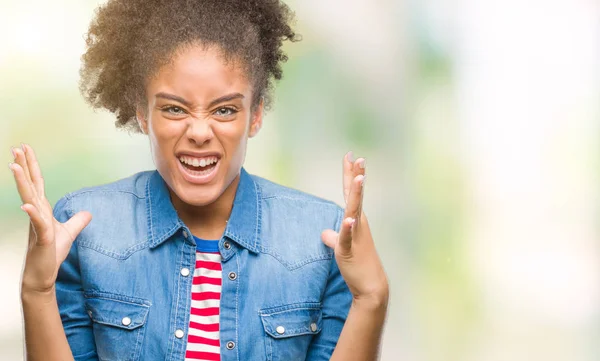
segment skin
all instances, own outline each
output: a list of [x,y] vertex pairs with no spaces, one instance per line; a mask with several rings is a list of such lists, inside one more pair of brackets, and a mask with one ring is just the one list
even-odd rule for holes
[[[252,86],[243,69],[234,61],[225,64],[218,49],[211,47],[205,48],[199,45],[191,45],[177,52],[172,63],[162,68],[148,83],[146,89],[148,109],[138,109],[136,114],[141,129],[148,136],[155,165],[170,189],[172,201],[181,218],[195,235],[209,239],[220,238],[230,213],[246,151],[248,138],[255,136],[262,125],[263,103],[252,109]],[[221,155],[216,177],[208,184],[193,184],[184,179],[181,173],[177,154],[183,151],[206,152],[216,152]]]
[[333,249],[339,269],[353,296],[353,301],[345,323],[330,361],[342,361],[347,360],[370,361],[379,359],[379,349],[387,310],[389,295],[389,284],[381,262],[377,254],[366,216],[362,210],[365,180],[365,158],[359,158],[355,162],[351,151],[343,158],[343,188],[346,205],[345,210],[345,218],[341,226],[339,234],[332,230],[324,230],[321,236],[324,243]]
[[[160,69],[147,85],[147,108],[138,106],[137,118],[141,128],[148,136],[154,162],[170,189],[172,201],[181,218],[195,235],[209,239],[220,238],[230,214],[248,139],[256,135],[262,124],[263,105],[251,107],[252,91],[251,83],[242,69],[233,62],[224,62],[217,48],[194,45],[180,49],[170,64]],[[14,174],[23,209],[30,218],[29,244],[23,275],[21,293],[24,313],[27,360],[73,360],[60,319],[55,294],[55,282],[59,266],[64,261],[74,239],[91,220],[90,212],[79,212],[63,225],[52,217],[52,209],[45,197],[43,179],[33,149],[27,145],[12,150],[16,162],[9,165]],[[379,348],[389,295],[388,281],[376,251],[366,216],[362,211],[366,161],[362,158],[355,160],[349,152],[343,159],[343,190],[346,203],[345,216],[339,234],[333,230],[325,230],[322,234],[322,241],[334,250],[339,269],[353,296],[351,308],[331,360],[338,361],[351,359],[357,361],[376,360],[379,356]],[[216,177],[206,184],[191,184],[182,177],[176,154],[182,151],[214,151],[220,155],[220,164]]]

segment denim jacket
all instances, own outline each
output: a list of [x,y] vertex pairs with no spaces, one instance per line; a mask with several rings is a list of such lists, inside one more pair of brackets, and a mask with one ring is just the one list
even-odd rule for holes
[[[166,184],[158,171],[141,172],[110,184],[82,189],[60,198],[54,209],[54,216],[62,223],[81,210],[91,211],[92,222],[79,234],[59,270],[56,291],[61,319],[75,360],[147,361],[160,360],[184,360],[191,305],[191,292],[196,246],[194,238],[173,207]],[[338,269],[333,252],[320,241],[320,233],[327,228],[339,230],[344,211],[333,203],[249,174],[242,167],[231,215],[219,244],[223,275],[220,311],[220,340],[221,360],[317,361],[329,359],[335,347],[353,298]]]

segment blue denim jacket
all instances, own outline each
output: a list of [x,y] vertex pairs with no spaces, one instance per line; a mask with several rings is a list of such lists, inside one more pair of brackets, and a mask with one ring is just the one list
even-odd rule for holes
[[[121,361],[184,360],[191,305],[191,290],[196,248],[194,238],[173,207],[166,184],[157,171],[145,171],[107,185],[81,189],[60,199],[54,209],[54,216],[63,223],[79,210],[91,211],[93,219],[76,239],[65,261],[59,269],[56,291],[61,319],[75,360],[117,360]],[[220,312],[221,360],[286,360],[328,360],[335,347],[353,298],[338,269],[333,252],[320,241],[320,232],[328,227],[338,231],[344,211],[333,203],[249,174],[242,167],[231,215],[219,244],[222,259],[223,279]],[[181,272],[185,267],[193,272]]]

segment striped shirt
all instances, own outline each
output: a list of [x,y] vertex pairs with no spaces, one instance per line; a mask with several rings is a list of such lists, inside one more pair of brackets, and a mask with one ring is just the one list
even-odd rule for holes
[[197,245],[196,258],[196,265],[193,277],[191,311],[185,360],[190,361],[204,360],[209,361],[220,361],[219,320],[219,310],[222,279],[221,256],[218,249],[218,240],[204,240],[194,237]]

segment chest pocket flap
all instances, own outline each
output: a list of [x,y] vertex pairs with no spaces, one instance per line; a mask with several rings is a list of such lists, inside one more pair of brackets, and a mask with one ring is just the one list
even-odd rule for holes
[[91,297],[86,299],[86,309],[92,320],[97,323],[121,328],[131,330],[135,329],[141,326],[145,323],[149,309],[149,302],[135,302],[99,297]]
[[264,309],[259,312],[265,332],[272,337],[277,339],[295,336],[320,333],[322,321],[322,312],[320,303],[304,303]]

